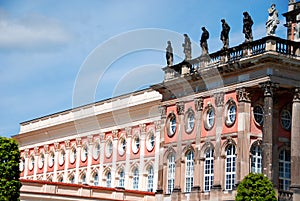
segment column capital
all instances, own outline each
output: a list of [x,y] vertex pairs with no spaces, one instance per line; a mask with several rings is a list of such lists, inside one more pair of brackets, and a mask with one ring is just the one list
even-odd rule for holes
[[296,87],[298,88],[295,88],[294,93],[293,102],[300,102],[300,87]]
[[93,144],[93,136],[89,135],[91,136],[88,136],[88,144],[91,145]]
[[267,97],[272,97],[275,89],[279,87],[279,85],[280,84],[269,81],[265,81],[267,82],[259,83],[259,87],[263,89],[264,93],[264,96]]
[[56,152],[58,151],[59,147],[59,143],[57,142],[54,143],[54,148]]
[[241,88],[237,88],[236,90],[236,94],[238,102],[250,102],[249,94],[250,93],[245,90],[247,89],[243,87]]
[[112,132],[114,140],[115,139],[119,138],[118,137],[118,130],[113,130]]
[[27,147],[24,152],[25,152],[25,157],[28,158],[29,153],[29,149]]
[[146,124],[140,124],[139,126],[141,133],[145,133],[146,131]]
[[65,145],[68,150],[70,147],[70,140],[65,140]]
[[45,144],[44,147],[45,154],[48,154],[49,150],[49,145],[47,144]]
[[80,147],[81,145],[81,141],[82,143],[81,138],[82,137],[77,137],[76,139],[77,147]]
[[215,101],[215,105],[218,107],[220,107],[224,105],[224,97],[225,93],[223,92],[218,92],[220,93],[215,93],[214,95]]
[[161,128],[161,122],[162,121],[158,120],[154,122],[155,126],[155,130],[160,130]]
[[164,119],[166,118],[167,108],[165,105],[161,105],[160,107],[159,105],[159,111],[161,115],[161,118]]
[[194,99],[194,100],[196,111],[202,111],[203,109],[203,98],[201,97],[197,98]]
[[182,100],[181,102],[177,102],[176,104],[177,114],[179,115],[183,115],[184,114],[185,104]]
[[133,135],[131,134],[132,128],[130,127],[126,127],[125,130],[127,137],[131,137]]
[[38,156],[39,152],[38,153],[39,148],[37,146],[33,148],[35,149],[34,150],[35,156]]

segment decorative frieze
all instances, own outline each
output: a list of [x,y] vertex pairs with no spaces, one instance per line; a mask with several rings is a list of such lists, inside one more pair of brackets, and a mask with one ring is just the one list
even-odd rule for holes
[[249,94],[246,90],[246,88],[238,88],[237,90],[236,88],[236,93],[238,102],[250,102],[250,99]]
[[184,109],[185,105],[184,102],[179,102],[177,103],[176,104],[177,114],[179,115],[183,115],[184,113]]
[[215,105],[218,107],[222,107],[224,104],[224,94],[225,93],[222,92],[214,94],[215,101]]
[[196,111],[202,111],[203,109],[203,98],[201,97],[199,98],[195,98],[194,100]]

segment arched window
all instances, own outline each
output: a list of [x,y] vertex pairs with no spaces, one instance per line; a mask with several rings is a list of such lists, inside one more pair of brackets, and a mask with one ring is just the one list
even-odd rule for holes
[[174,188],[175,176],[175,154],[170,154],[168,158],[168,175],[167,173],[168,179],[167,190],[167,194],[171,194]]
[[287,150],[281,150],[279,156],[279,189],[282,190],[289,190],[291,179],[291,161],[290,152]]
[[84,172],[81,177],[81,183],[83,184],[87,184],[86,179],[86,174]]
[[69,178],[69,182],[72,184],[76,183],[75,182],[75,178],[74,175],[71,175]]
[[185,179],[186,177],[185,186],[185,192],[191,192],[191,190],[193,186],[194,169],[194,152],[190,150],[186,155],[186,164]]
[[235,184],[236,166],[236,158],[235,151],[236,153],[235,146],[233,145],[228,145],[226,149],[226,157],[225,182],[225,190],[232,190]]
[[138,168],[135,168],[133,171],[133,189],[137,190],[139,187],[139,173]]
[[209,192],[210,191],[213,184],[214,176],[214,150],[212,148],[208,148],[207,150],[206,148],[205,154],[204,171],[204,190],[205,192]]
[[107,172],[106,177],[106,187],[111,187],[111,172],[109,172],[111,171]]
[[64,182],[63,175],[62,175],[58,177],[58,182]]
[[99,184],[99,176],[97,172],[95,172],[93,176],[93,181],[95,186],[98,186]]
[[254,144],[251,149],[251,153],[252,157],[251,158],[251,172],[254,173],[262,173],[262,151],[260,146],[256,144]]
[[147,181],[148,181],[147,186],[147,191],[152,192],[153,192],[153,183],[154,171],[153,166],[151,166],[148,168],[148,172]]
[[124,188],[125,186],[125,174],[123,168],[121,171],[120,169],[119,176],[119,187],[120,187]]

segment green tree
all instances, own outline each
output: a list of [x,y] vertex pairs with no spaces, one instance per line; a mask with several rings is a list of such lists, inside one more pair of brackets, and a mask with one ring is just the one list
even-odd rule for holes
[[238,186],[237,190],[236,201],[277,201],[276,194],[273,188],[273,184],[271,182],[267,177],[262,174],[256,174],[250,173],[249,175],[244,178]]
[[17,142],[13,139],[10,138],[0,137],[0,200],[3,201],[19,201],[21,184],[20,179],[19,181],[20,175],[19,164],[20,158],[20,154]]

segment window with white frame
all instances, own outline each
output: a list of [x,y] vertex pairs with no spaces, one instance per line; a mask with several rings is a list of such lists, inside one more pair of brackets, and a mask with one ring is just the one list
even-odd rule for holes
[[281,150],[279,156],[279,189],[282,190],[289,190],[291,179],[291,161],[290,152],[287,150]]
[[155,143],[155,136],[153,131],[151,131],[153,130],[149,131],[147,136],[146,143],[146,147],[148,151],[152,151],[154,147]]
[[263,125],[264,116],[263,116],[264,114],[263,107],[259,105],[256,105],[253,109],[253,113],[255,121],[255,122],[261,126]]
[[133,153],[137,153],[139,151],[140,147],[140,139],[138,134],[136,134],[133,139],[132,144],[132,149]]
[[191,192],[191,190],[193,186],[194,170],[194,152],[190,150],[186,155],[186,163],[185,180],[186,180],[185,183],[185,192]]
[[111,139],[107,140],[105,147],[105,154],[107,158],[111,157],[113,150],[113,144],[111,140],[109,140]]
[[124,137],[119,140],[118,152],[119,150],[119,155],[121,155],[121,156],[125,154],[126,150],[126,140]]
[[208,192],[210,191],[213,184],[214,176],[214,150],[212,148],[208,148],[207,150],[206,148],[205,154],[204,171],[204,192]]
[[62,148],[62,150],[60,150],[59,157],[59,165],[63,165],[63,164],[65,160],[65,152]]
[[153,192],[153,185],[154,171],[153,166],[151,166],[148,168],[148,172],[147,181],[148,181],[147,186],[147,191],[152,192]]
[[262,173],[262,151],[260,146],[256,144],[254,144],[251,149],[251,172],[254,173]]
[[44,160],[45,158],[43,153],[40,153],[39,158],[38,165],[40,169],[42,168],[44,164]]
[[75,183],[75,179],[74,175],[71,175],[69,178],[69,183],[74,184]]
[[169,129],[167,131],[168,136],[171,137],[175,134],[177,125],[176,121],[176,117],[174,113],[170,113],[169,117],[168,118],[167,122]]
[[34,166],[35,161],[34,156],[32,156],[30,157],[29,170],[31,170],[35,167]]
[[236,154],[235,146],[233,145],[228,145],[226,149],[226,157],[225,182],[225,190],[232,190],[235,184],[236,166],[236,157],[235,152]]
[[173,192],[175,179],[175,154],[170,154],[168,158],[168,172],[167,177],[168,175],[167,186],[167,194],[171,194]]
[[81,176],[81,184],[86,184],[87,183],[86,180],[86,174],[84,172]]
[[60,175],[58,178],[58,182],[64,182],[63,175]]
[[22,157],[20,161],[19,168],[21,172],[23,172],[25,168],[25,159]]
[[195,117],[194,112],[191,108],[189,109],[188,110],[185,116],[185,129],[186,133],[191,133],[193,131],[195,123]]
[[204,125],[205,129],[209,130],[213,128],[215,120],[215,112],[214,108],[210,105],[209,105],[206,110],[204,121]]
[[120,187],[124,188],[125,186],[125,173],[123,169],[121,169],[119,173],[119,187]]
[[55,160],[53,151],[51,151],[48,156],[48,166],[51,167],[54,165],[54,160]]
[[285,109],[283,109],[280,116],[282,117],[280,117],[281,119],[281,123],[282,127],[286,130],[289,130],[291,127],[291,112],[290,114],[289,110]]
[[76,149],[74,146],[71,150],[70,155],[70,163],[74,163],[76,159]]
[[139,173],[138,168],[135,168],[133,171],[133,189],[137,190],[139,187]]
[[111,171],[107,172],[106,177],[106,187],[111,187],[111,172],[109,172]]
[[88,147],[86,144],[82,147],[81,154],[81,160],[82,162],[86,161],[86,160],[88,156]]
[[100,155],[100,143],[98,142],[96,142],[93,147],[93,157],[96,161],[99,157]]
[[98,186],[99,184],[99,176],[97,172],[95,172],[93,176],[93,182],[95,186]]

